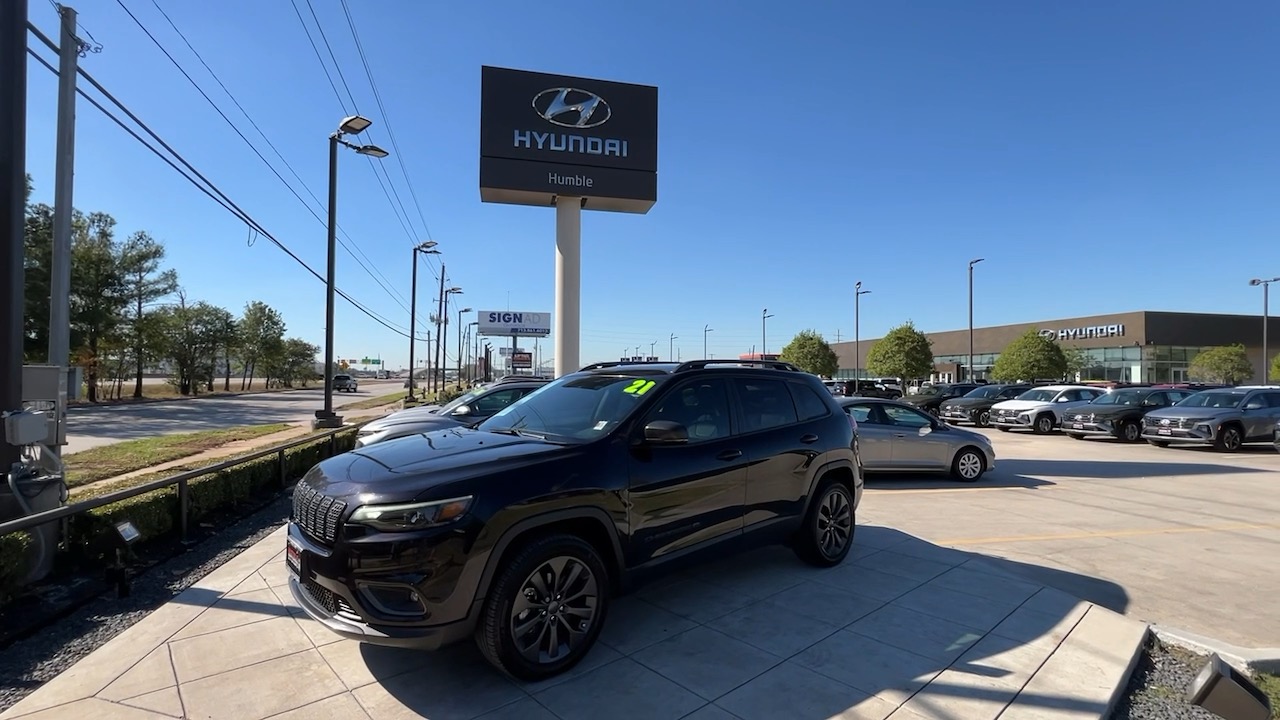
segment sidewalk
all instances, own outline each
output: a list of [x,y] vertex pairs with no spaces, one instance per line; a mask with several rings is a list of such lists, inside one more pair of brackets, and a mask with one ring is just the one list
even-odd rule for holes
[[469,642],[435,653],[388,649],[342,640],[303,615],[291,599],[283,558],[284,528],[256,544],[2,714],[0,719],[23,718],[307,718],[519,718],[526,720],[668,719],[821,720],[828,718],[915,720],[934,718],[1004,720],[1106,717],[1140,654],[1148,626],[1019,577],[996,559],[939,547],[888,527],[861,525],[855,551],[841,567],[819,570],[802,565],[784,548],[765,549],[670,578],[614,602],[600,642],[583,663],[566,675],[536,684],[513,683],[489,667]]

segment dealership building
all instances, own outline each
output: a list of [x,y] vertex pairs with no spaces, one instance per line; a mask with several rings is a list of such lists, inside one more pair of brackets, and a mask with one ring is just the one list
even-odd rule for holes
[[[1062,346],[1080,348],[1091,363],[1080,375],[1080,380],[1107,380],[1129,382],[1186,382],[1191,361],[1203,350],[1211,347],[1243,343],[1259,381],[1263,376],[1263,328],[1261,316],[1140,311],[973,329],[973,378],[986,378],[1003,348],[1030,329],[1057,339]],[[935,363],[933,380],[940,382],[959,380],[970,375],[964,371],[970,349],[968,329],[924,333],[931,340]],[[839,378],[855,378],[858,367],[865,378],[873,375],[866,368],[866,356],[878,340],[873,338],[857,342],[859,358],[855,356],[855,341],[833,344],[840,361]],[[1280,321],[1269,319],[1269,354],[1274,357],[1280,349]]]

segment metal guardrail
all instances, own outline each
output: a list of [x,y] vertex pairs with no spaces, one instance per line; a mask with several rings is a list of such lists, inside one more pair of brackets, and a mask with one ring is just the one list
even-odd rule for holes
[[288,479],[285,475],[285,454],[287,450],[321,441],[328,440],[329,458],[336,454],[336,436],[342,433],[359,431],[360,423],[313,434],[296,440],[142,484],[66,505],[55,509],[41,512],[0,523],[0,537],[19,531],[28,530],[53,521],[60,521],[103,506],[176,485],[178,489],[179,515],[179,530],[181,538],[185,540],[188,534],[189,496],[188,488],[190,481],[272,455],[276,455],[278,480],[281,490],[287,486]]

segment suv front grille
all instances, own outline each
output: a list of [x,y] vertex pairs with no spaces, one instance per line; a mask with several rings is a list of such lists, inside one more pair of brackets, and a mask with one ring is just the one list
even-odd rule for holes
[[1187,420],[1178,418],[1157,418],[1148,416],[1144,418],[1144,424],[1148,427],[1166,427],[1178,429],[1187,429],[1192,425]]
[[303,482],[299,482],[295,488],[293,500],[293,520],[309,535],[330,544],[336,540],[339,520],[346,508],[346,503],[318,492]]

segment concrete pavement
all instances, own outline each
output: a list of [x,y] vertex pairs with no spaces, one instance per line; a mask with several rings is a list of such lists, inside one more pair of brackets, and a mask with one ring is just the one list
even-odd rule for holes
[[91,716],[95,718],[342,718],[469,718],[539,720],[793,719],[1004,719],[1104,718],[1135,663],[1148,627],[1066,594],[1019,578],[1019,564],[942,548],[888,527],[860,525],[854,552],[842,566],[824,571],[804,566],[783,548],[759,551],[668,579],[614,602],[600,642],[583,663],[565,675],[536,684],[513,683],[486,665],[470,642],[434,654],[374,647],[340,639],[301,614],[291,599],[283,557],[284,529],[263,540],[0,715],[4,720]]
[[999,460],[996,471],[971,488],[940,479],[870,478],[862,512],[866,521],[888,524],[938,544],[993,555],[1021,563],[1033,579],[1044,580],[1078,596],[1141,620],[1247,647],[1280,647],[1280,614],[1275,612],[1275,598],[1280,596],[1280,575],[1273,571],[1280,544],[1280,454],[1269,446],[1253,447],[1234,455],[1193,448],[1157,448],[1144,444],[1126,445],[1107,440],[1076,441],[1067,437],[994,432],[990,431]]
[[[320,388],[282,392],[260,393],[145,403],[95,406],[74,406],[68,409],[67,445],[62,451],[67,454],[121,441],[168,434],[202,431],[257,424],[309,422],[323,403],[323,392]],[[393,392],[403,387],[403,380],[366,381],[360,381],[358,393],[334,393],[334,408]]]

